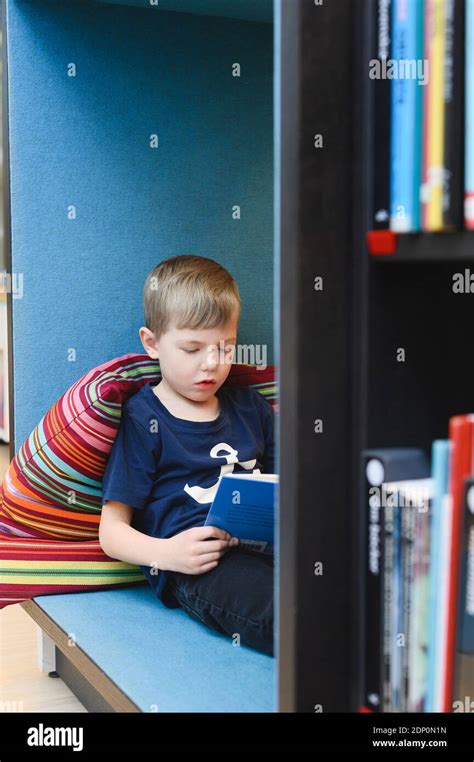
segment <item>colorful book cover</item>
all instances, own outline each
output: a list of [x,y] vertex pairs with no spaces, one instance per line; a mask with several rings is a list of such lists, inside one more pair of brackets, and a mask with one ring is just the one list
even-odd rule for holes
[[423,89],[426,75],[423,58],[423,0],[393,0],[393,35],[392,58],[394,62],[396,76],[392,78],[391,93],[391,161],[390,186],[390,228],[396,232],[410,232],[420,229],[420,190],[422,157],[421,153]]
[[443,516],[446,504],[445,499],[448,493],[449,475],[450,445],[449,440],[436,440],[432,446],[432,477],[434,485],[434,490],[432,508],[431,546],[429,576],[428,667],[428,684],[426,702],[426,712],[440,711],[440,683],[441,661],[443,657],[441,648],[443,625],[441,599],[442,577],[446,565],[442,566],[442,546],[445,539]]
[[425,57],[428,61],[429,81],[424,104],[423,135],[423,181],[421,194],[422,206],[422,228],[427,231],[438,231],[443,229],[444,154],[444,107],[445,27],[445,0],[426,0],[425,5]]
[[450,707],[445,704],[445,696],[446,686],[450,678],[451,660],[448,656],[448,635],[451,613],[450,608],[451,602],[450,597],[452,541],[453,537],[453,500],[451,494],[446,494],[443,502],[442,509],[441,542],[439,558],[440,575],[439,580],[439,588],[437,600],[438,614],[438,629],[437,634],[439,641],[437,648],[438,660],[436,673],[433,711],[440,712],[451,711]]
[[451,549],[449,562],[448,617],[446,624],[445,660],[445,670],[443,690],[443,711],[452,711],[457,638],[460,584],[461,546],[464,488],[466,478],[473,476],[474,452],[474,415],[461,415],[452,417],[449,422],[449,431],[451,446],[450,477],[449,491],[452,497],[452,530]]

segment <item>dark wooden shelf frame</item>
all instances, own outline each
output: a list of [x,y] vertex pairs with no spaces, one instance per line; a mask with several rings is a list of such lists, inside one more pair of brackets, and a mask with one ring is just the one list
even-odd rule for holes
[[392,264],[402,262],[412,263],[421,262],[459,262],[474,263],[474,231],[459,231],[455,232],[429,233],[424,232],[409,234],[398,234],[396,252],[392,255],[386,255],[382,256],[372,255],[373,262]]

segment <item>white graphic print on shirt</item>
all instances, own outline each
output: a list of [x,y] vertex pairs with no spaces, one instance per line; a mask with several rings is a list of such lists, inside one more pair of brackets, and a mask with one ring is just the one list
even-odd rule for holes
[[[214,499],[220,479],[224,474],[233,473],[236,464],[240,465],[243,469],[257,473],[261,473],[259,468],[253,469],[257,461],[255,458],[249,461],[239,462],[238,457],[238,451],[233,448],[228,444],[223,442],[214,446],[210,452],[210,456],[214,458],[225,458],[227,462],[221,466],[219,476],[215,484],[205,488],[200,487],[196,485],[191,487],[187,483],[183,490],[192,497],[197,502],[202,504],[211,503]],[[227,454],[219,454],[223,449]]]

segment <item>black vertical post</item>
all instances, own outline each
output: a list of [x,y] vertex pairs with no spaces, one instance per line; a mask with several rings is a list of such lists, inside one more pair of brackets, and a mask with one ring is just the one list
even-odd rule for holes
[[280,222],[277,243],[280,260],[280,372],[281,406],[280,416],[279,577],[279,710],[305,712],[349,711],[355,708],[350,699],[351,638],[350,595],[352,553],[351,512],[355,503],[351,469],[353,464],[351,417],[351,309],[353,133],[352,67],[354,10],[352,0],[277,0],[277,62],[280,84],[280,112],[277,116],[277,156]]

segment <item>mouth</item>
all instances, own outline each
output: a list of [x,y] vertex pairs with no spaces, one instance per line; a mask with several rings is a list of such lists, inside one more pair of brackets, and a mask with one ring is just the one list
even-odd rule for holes
[[206,381],[198,382],[196,385],[203,388],[210,387],[214,386],[216,382],[213,380],[204,380]]

